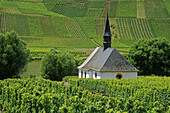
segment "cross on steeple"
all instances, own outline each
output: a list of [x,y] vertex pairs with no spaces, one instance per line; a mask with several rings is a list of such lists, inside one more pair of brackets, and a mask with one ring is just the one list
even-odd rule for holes
[[107,17],[105,25],[105,27],[103,35],[103,44],[104,50],[108,48],[111,48],[111,35],[112,37],[110,30],[109,20],[108,15],[108,11],[107,13]]

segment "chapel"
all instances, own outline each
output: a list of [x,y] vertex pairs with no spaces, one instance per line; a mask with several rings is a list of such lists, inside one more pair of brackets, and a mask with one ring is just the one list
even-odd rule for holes
[[111,48],[111,33],[110,28],[108,14],[106,19],[105,26],[105,27],[103,35],[103,47],[97,47],[83,63],[78,67],[79,73],[79,78],[84,78],[103,79],[113,79],[118,78],[116,79],[126,78],[124,79],[132,78],[136,79],[137,77],[137,73],[139,70],[135,68],[132,64],[123,57],[115,48]]

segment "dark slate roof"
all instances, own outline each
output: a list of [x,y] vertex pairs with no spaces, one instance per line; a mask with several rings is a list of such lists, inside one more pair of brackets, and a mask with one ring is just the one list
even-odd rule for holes
[[78,69],[85,70],[89,70],[93,69],[91,70],[102,71],[107,71],[105,72],[112,71],[132,71],[136,72],[140,70],[138,70],[129,62],[114,48],[108,48],[104,51],[103,52],[103,47],[97,47],[92,53],[81,66],[78,67]]
[[109,23],[108,14],[107,15],[107,19],[106,20],[105,27],[104,31],[103,36],[112,36],[110,31],[110,27]]

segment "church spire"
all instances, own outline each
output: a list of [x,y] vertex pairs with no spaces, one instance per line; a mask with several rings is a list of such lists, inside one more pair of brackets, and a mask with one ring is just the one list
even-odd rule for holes
[[104,39],[103,44],[104,50],[108,48],[108,47],[111,48],[111,38],[112,34],[111,36],[109,21],[108,14],[107,12],[107,19],[106,20],[105,27],[103,35],[103,41]]

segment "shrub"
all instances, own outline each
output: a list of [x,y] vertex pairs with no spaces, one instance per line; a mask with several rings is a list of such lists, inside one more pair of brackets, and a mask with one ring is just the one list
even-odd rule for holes
[[12,31],[12,32],[4,34],[0,34],[0,79],[13,78],[19,77],[19,73],[23,72],[23,70],[28,61],[29,57],[29,52],[26,48],[26,43],[19,39],[16,33],[17,32]]
[[156,75],[165,75],[170,76],[170,69],[169,71],[170,63],[170,42],[165,38],[152,38],[154,39],[144,40],[145,39],[140,40],[132,45],[129,50],[129,58],[130,62],[140,70],[140,74],[147,75],[155,74]]
[[77,74],[77,69],[76,62],[74,58],[70,53],[66,53],[56,54],[56,52],[52,51],[48,53],[47,53],[43,59],[42,61],[41,68],[41,74],[42,72],[41,76],[44,78],[52,80],[62,80],[63,77],[67,76],[71,76]]

